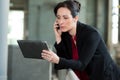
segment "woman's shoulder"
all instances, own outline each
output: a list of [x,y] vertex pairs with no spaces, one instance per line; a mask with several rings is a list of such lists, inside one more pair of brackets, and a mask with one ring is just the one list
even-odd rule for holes
[[100,35],[99,31],[94,27],[84,23],[78,22],[77,25],[77,34],[88,35],[92,34],[93,33],[99,35]]
[[87,32],[93,31],[98,32],[98,30],[93,26],[83,23],[82,23],[78,21],[77,26],[77,27],[83,31],[89,31]]

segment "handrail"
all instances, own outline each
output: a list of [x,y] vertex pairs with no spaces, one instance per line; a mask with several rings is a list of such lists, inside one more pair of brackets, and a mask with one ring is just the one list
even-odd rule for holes
[[66,80],[80,80],[73,71],[74,70],[68,69],[67,71]]

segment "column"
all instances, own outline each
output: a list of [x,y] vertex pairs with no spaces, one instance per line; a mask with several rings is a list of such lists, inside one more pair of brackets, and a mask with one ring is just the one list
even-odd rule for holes
[[106,39],[107,33],[106,34],[107,30],[107,21],[108,23],[107,19],[108,15],[107,12],[108,8],[108,4],[107,0],[97,0],[96,6],[97,4],[96,8],[96,12],[97,10],[96,15],[96,26],[99,31],[100,32],[102,36],[106,43],[107,37]]
[[7,54],[8,56],[7,47],[7,32],[8,22],[8,18],[9,4],[9,0],[0,0],[0,80],[7,80],[7,57],[8,59]]
[[107,27],[108,25],[107,30],[107,37],[106,35],[107,39],[106,43],[110,51],[110,53],[113,49],[111,48],[113,48],[112,43],[112,35],[111,37],[112,33],[112,15],[111,17],[112,13],[112,0],[108,0],[108,11],[107,15],[108,13],[107,24],[108,22]]

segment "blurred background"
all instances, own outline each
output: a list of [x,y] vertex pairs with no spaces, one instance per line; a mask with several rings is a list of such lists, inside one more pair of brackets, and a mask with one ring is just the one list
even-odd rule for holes
[[[54,65],[48,62],[43,60],[33,59],[28,59],[24,58],[20,50],[16,40],[24,39],[25,40],[40,40],[47,41],[51,49],[55,49],[53,45],[55,41],[54,33],[53,28],[53,24],[55,20],[55,17],[53,11],[55,5],[59,2],[65,0],[1,0],[0,3],[0,15],[1,19],[0,20],[0,39],[0,80],[65,80],[64,77],[66,74],[66,72],[61,70],[62,71],[57,71],[53,69]],[[104,40],[107,46],[111,56],[118,66],[120,66],[120,0],[78,0],[81,4],[82,5],[80,14],[79,15],[79,20],[82,22],[90,25],[97,28]],[[6,11],[7,13],[2,13]],[[4,21],[5,19],[5,22],[1,22]]]

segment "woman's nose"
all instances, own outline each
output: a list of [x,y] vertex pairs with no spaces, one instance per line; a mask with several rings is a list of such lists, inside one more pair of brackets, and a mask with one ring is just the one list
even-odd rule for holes
[[64,20],[59,20],[59,22],[58,20],[59,24],[63,24],[64,22]]

